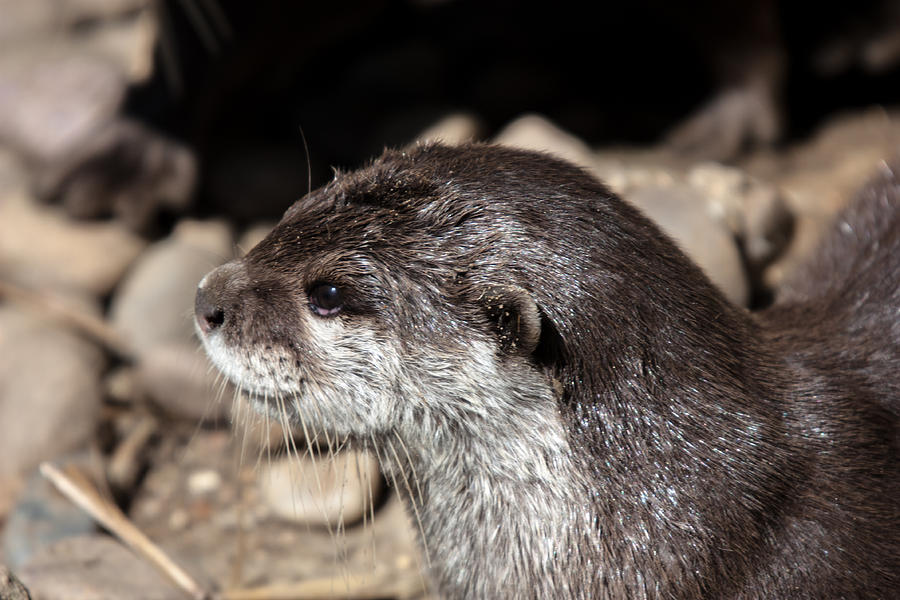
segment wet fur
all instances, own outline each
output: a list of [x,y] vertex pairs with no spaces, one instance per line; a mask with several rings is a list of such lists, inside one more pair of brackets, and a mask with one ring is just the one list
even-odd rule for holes
[[[817,265],[787,288],[784,301],[758,316],[732,306],[654,225],[581,170],[546,156],[482,145],[458,147],[427,146],[408,153],[389,152],[361,171],[345,174],[296,203],[273,232],[244,258],[209,274],[198,293],[198,316],[220,307],[226,317],[222,326],[201,336],[216,363],[264,407],[286,406],[292,418],[377,450],[419,524],[436,586],[445,598],[887,598],[900,589],[900,481],[897,416],[900,381],[900,184],[887,167],[840,219]],[[317,281],[335,282],[348,292],[344,310],[336,318],[320,319],[308,309],[307,289]]]

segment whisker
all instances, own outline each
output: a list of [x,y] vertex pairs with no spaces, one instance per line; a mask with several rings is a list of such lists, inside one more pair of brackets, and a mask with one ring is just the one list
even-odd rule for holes
[[385,442],[393,455],[410,498],[410,502],[414,513],[421,536],[423,549],[425,557],[426,566],[430,571],[431,567],[430,555],[425,533],[419,509],[418,503],[412,491],[405,469],[402,464],[394,446],[390,439],[386,439]]

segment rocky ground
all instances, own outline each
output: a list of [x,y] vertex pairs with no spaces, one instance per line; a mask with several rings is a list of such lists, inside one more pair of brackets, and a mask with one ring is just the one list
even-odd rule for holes
[[[332,442],[251,414],[209,364],[195,339],[191,320],[195,285],[209,269],[251,248],[273,224],[265,221],[239,225],[221,218],[177,217],[161,230],[155,217],[161,210],[176,215],[190,202],[198,159],[190,149],[123,115],[121,105],[125,88],[148,76],[148,44],[153,44],[155,23],[140,1],[83,2],[97,27],[69,27],[86,19],[83,13],[50,10],[50,2],[1,1],[0,11],[20,10],[18,29],[0,28],[0,57],[0,135],[0,598],[36,598],[188,598],[147,556],[144,541],[122,542],[55,489],[39,468],[45,461],[57,466],[82,492],[94,490],[101,513],[118,523],[118,510],[204,591],[226,598],[424,598],[430,593],[420,572],[424,560],[414,545],[414,525],[377,469],[377,458],[327,446]],[[684,158],[662,146],[592,147],[539,115],[520,116],[490,140],[500,143],[548,151],[583,165],[652,217],[681,244],[736,304],[759,306],[770,301],[784,275],[813,250],[822,228],[884,160],[900,153],[900,111],[875,107],[833,116],[809,137],[780,148],[761,148],[727,165]],[[449,113],[417,138],[455,142],[481,138],[477,115]],[[122,148],[136,149],[124,172],[110,173],[110,155],[121,168]]]

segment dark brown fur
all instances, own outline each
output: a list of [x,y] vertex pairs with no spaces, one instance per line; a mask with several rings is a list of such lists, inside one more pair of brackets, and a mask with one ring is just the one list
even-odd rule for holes
[[[211,273],[197,298],[202,333],[227,348],[295,362],[296,370],[272,367],[260,380],[283,380],[304,390],[296,405],[315,425],[375,446],[400,439],[410,453],[383,456],[390,472],[420,477],[421,490],[401,489],[420,517],[438,588],[448,597],[787,598],[888,598],[900,591],[900,469],[898,465],[898,411],[900,391],[900,183],[887,167],[839,219],[816,266],[789,286],[782,303],[756,316],[729,304],[694,265],[649,221],[581,170],[546,156],[482,145],[455,148],[431,146],[407,153],[389,152],[365,169],[341,176],[293,206],[270,236],[241,261]],[[386,421],[338,408],[316,403],[308,382],[325,385],[328,365],[312,352],[306,293],[320,280],[335,281],[348,290],[340,327],[367,326],[381,339],[401,339],[404,374]],[[436,354],[467,378],[466,348],[487,341],[516,393],[481,413],[485,401],[434,392],[417,363]],[[497,439],[521,452],[523,477],[506,476],[495,464]],[[534,415],[561,422],[567,450],[558,457],[537,443],[553,434]],[[534,522],[542,501],[552,505],[544,540],[529,533],[545,526]],[[422,381],[421,397],[403,392],[406,380]],[[537,457],[515,445],[532,435]],[[453,461],[436,464],[437,449]]]

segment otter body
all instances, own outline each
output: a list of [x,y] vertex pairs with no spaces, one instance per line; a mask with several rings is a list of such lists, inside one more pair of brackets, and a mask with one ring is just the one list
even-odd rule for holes
[[444,598],[887,598],[900,590],[900,469],[898,463],[900,379],[900,183],[887,168],[841,218],[816,266],[787,289],[785,300],[757,316],[732,306],[657,227],[581,170],[547,156],[483,145],[437,146],[386,154],[361,171],[345,174],[295,203],[268,237],[243,258],[212,271],[201,284],[196,303],[197,328],[214,362],[263,409],[374,449],[396,481],[420,529],[435,585]]

